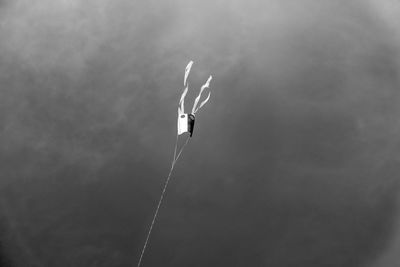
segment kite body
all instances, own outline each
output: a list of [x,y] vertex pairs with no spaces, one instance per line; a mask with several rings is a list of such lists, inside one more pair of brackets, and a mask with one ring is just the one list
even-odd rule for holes
[[194,61],[190,61],[185,69],[184,84],[185,88],[181,96],[178,109],[177,131],[178,135],[188,132],[192,137],[194,127],[195,119],[195,113],[198,112],[209,99],[210,97],[210,92],[205,100],[203,100],[198,106],[199,100],[200,102],[201,95],[205,88],[209,88],[209,84],[213,76],[210,76],[205,84],[201,87],[199,95],[196,98],[191,113],[185,113],[184,108],[184,100],[186,95],[188,91],[188,86],[187,79],[191,68]]
[[180,114],[178,118],[178,135],[180,135],[186,132],[190,133],[190,137],[192,136],[194,127],[195,119],[194,115],[192,114]]

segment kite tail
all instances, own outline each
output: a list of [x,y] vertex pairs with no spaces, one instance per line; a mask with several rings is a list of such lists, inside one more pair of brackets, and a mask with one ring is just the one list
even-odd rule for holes
[[177,150],[178,142],[178,135],[177,135],[174,152],[174,156],[169,173],[166,179],[158,204],[151,223],[145,242],[143,247],[141,253],[137,266],[138,267],[140,267],[142,259],[148,243],[151,233],[157,217],[159,210],[165,194],[171,175],[174,168],[175,164],[179,158],[182,152],[189,140],[189,136],[186,141],[180,150],[178,154],[176,154]]

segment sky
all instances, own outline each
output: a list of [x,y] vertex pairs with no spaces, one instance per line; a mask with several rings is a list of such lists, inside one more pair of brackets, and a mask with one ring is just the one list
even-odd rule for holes
[[197,116],[194,134],[176,166],[141,266],[268,266],[281,267],[304,266],[381,267],[394,266],[400,262],[399,178],[400,168],[400,3],[394,0],[307,0],[295,1],[285,0],[149,1],[125,0],[0,0],[0,264],[7,267],[42,266],[69,267],[136,266],[154,212],[172,159],[176,132],[177,105],[183,86],[184,67],[191,60],[195,61],[190,76],[186,106],[190,107],[200,87],[211,73],[211,99]]

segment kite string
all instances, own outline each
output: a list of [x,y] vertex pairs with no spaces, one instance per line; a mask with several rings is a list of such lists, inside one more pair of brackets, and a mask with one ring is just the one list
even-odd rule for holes
[[[178,143],[178,133],[177,131],[176,138],[176,139],[174,151],[173,162],[172,164],[174,164],[174,162],[176,159],[176,155]],[[178,116],[177,123],[178,125],[179,123],[179,118]]]
[[148,243],[154,224],[156,219],[163,199],[170,179],[172,172],[174,168],[175,164],[179,158],[190,137],[189,136],[177,155],[176,154],[178,142],[178,135],[177,135],[174,152],[174,158],[172,162],[170,170],[165,182],[164,187],[162,192],[155,212],[148,232],[144,245],[141,252],[137,267],[140,267],[142,259]]

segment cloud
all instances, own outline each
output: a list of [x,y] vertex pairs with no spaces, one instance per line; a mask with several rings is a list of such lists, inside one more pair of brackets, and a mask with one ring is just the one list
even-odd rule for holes
[[[376,259],[390,243],[397,216],[397,180],[399,153],[398,39],[394,33],[395,16],[386,16],[387,8],[358,1],[266,1],[162,1],[43,1],[35,3],[19,0],[12,2],[3,2],[0,11],[0,130],[1,187],[4,207],[2,213],[14,225],[4,222],[4,233],[19,232],[22,239],[9,238],[11,246],[3,252],[22,267],[32,257],[44,265],[61,266],[83,262],[87,266],[125,265],[136,261],[172,153],[177,102],[182,89],[184,68],[190,59],[195,61],[189,80],[191,86],[187,98],[190,105],[204,80],[212,73],[211,100],[197,117],[195,134],[177,167],[145,258],[145,265],[238,266],[251,265],[296,266],[365,266]],[[32,248],[31,257],[26,253],[24,247]]]

